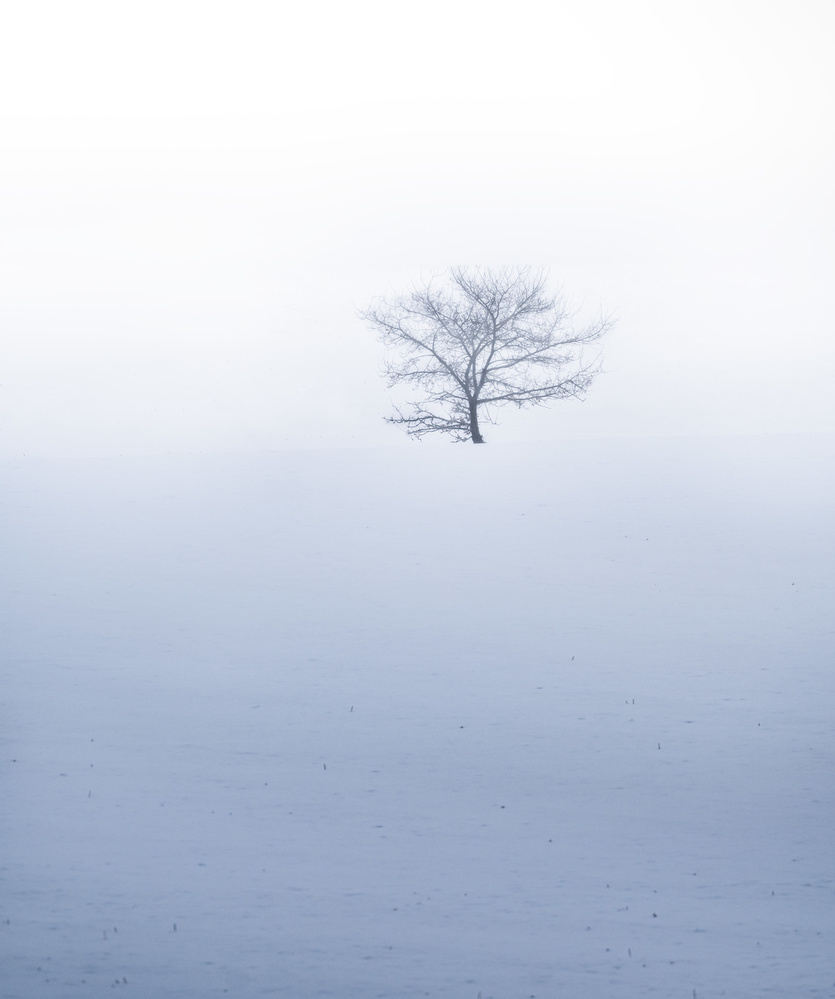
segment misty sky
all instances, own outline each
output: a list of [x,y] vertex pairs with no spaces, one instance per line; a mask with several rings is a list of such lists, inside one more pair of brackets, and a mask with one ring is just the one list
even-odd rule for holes
[[401,432],[382,424],[389,405],[374,341],[355,311],[447,264],[544,264],[581,310],[614,310],[620,323],[606,346],[605,370],[587,401],[507,416],[488,439],[835,430],[835,360],[829,290],[833,268],[833,121],[835,9],[823,0],[664,2],[451,3],[294,5],[262,2],[30,3],[6,11],[0,39],[0,453],[68,455],[407,443]]

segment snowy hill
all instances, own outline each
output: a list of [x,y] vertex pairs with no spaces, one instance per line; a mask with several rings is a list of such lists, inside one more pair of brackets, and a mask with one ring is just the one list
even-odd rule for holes
[[833,724],[835,439],[824,437],[611,441],[475,448],[464,446],[4,463],[0,823],[0,995],[5,999],[109,995],[116,989],[157,999],[223,996],[446,997],[509,999],[835,995]]

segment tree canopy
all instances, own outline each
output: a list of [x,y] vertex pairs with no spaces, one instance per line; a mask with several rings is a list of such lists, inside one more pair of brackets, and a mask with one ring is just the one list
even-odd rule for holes
[[584,396],[600,369],[599,357],[587,358],[584,349],[596,343],[613,327],[613,321],[605,316],[580,327],[561,292],[548,293],[546,273],[528,268],[500,269],[456,267],[403,295],[376,303],[360,314],[377,333],[385,349],[385,372],[390,386],[401,385],[414,389],[417,397],[405,410],[397,408],[387,421],[403,427],[415,439],[434,433],[446,434],[460,441],[483,443],[482,422],[495,423],[495,411],[508,404],[521,408],[546,404],[556,399]]

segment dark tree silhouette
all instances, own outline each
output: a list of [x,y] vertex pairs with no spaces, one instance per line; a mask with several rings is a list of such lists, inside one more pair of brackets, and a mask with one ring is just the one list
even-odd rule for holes
[[586,360],[583,349],[599,341],[613,326],[612,319],[602,316],[590,325],[576,327],[563,295],[546,292],[546,274],[526,268],[493,270],[485,268],[456,268],[403,296],[379,302],[360,314],[377,333],[386,350],[385,370],[390,386],[401,384],[415,388],[423,398],[387,419],[418,439],[430,433],[447,433],[457,440],[484,443],[480,423],[493,423],[495,410],[508,404],[521,408],[546,404],[552,400],[583,396],[600,369],[599,359]]

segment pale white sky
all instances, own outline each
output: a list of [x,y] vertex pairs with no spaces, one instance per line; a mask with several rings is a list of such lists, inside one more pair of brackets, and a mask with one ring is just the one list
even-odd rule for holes
[[128,453],[402,442],[380,419],[389,410],[373,340],[354,314],[370,300],[450,263],[546,265],[578,304],[615,310],[621,321],[605,350],[605,372],[586,401],[508,416],[487,438],[835,431],[835,353],[828,289],[833,271],[833,121],[835,9],[824,0],[555,2],[286,5],[266,2],[44,3],[15,3],[0,33],[0,453],[6,454]]

